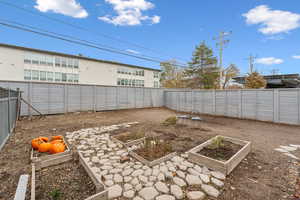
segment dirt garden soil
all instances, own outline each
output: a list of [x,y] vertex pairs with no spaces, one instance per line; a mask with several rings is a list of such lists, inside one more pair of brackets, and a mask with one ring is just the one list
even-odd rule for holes
[[[160,123],[167,118],[175,115],[175,112],[167,109],[160,109],[146,109],[126,110],[91,113],[93,112],[73,113],[62,115],[52,115],[41,118],[34,118],[31,120],[25,118],[18,122],[15,132],[9,139],[0,153],[0,200],[7,200],[13,199],[20,174],[31,174],[30,153],[31,149],[30,144],[31,139],[39,136],[48,135],[64,135],[68,131],[73,131],[85,128],[96,127],[134,121],[140,122],[143,128],[161,136],[165,140],[170,140],[173,145],[173,150],[179,152],[183,152],[217,135],[223,135],[253,142],[252,151],[242,162],[229,176],[226,180],[223,193],[219,196],[218,200],[272,200],[297,199],[292,197],[296,192],[296,183],[300,166],[299,162],[294,161],[280,153],[273,150],[281,145],[300,144],[300,127],[247,120],[231,119],[229,118],[200,115],[204,120],[198,128],[172,126],[164,127],[160,126]],[[66,163],[67,167],[60,168],[61,171],[70,168],[69,175],[65,177],[63,182],[66,183],[74,181],[88,185],[87,176],[83,170],[75,163]],[[84,195],[90,195],[94,194],[93,188],[87,191],[86,187],[79,187],[81,185],[77,185],[75,191],[73,187],[65,187],[62,192],[77,200],[76,193],[84,193]],[[59,184],[59,179],[55,178],[47,178],[43,184],[48,185]],[[54,176],[53,171],[50,169],[42,172],[43,176],[48,177]],[[295,152],[295,156],[300,156],[300,152]],[[83,176],[78,176],[79,172]],[[91,184],[89,188],[93,187]]]

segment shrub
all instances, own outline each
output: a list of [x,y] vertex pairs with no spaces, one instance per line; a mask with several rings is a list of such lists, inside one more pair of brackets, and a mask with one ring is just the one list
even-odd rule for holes
[[171,125],[176,125],[177,121],[177,117],[175,116],[173,116],[166,119],[166,120],[162,122],[162,125],[168,126]]
[[215,138],[214,138],[211,144],[206,148],[211,149],[213,150],[216,149],[223,147],[224,147],[224,138],[220,136],[219,136]]

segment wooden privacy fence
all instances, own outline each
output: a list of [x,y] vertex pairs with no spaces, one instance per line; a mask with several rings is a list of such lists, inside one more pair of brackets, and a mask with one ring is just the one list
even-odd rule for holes
[[165,106],[171,109],[178,111],[198,113],[239,118],[244,119],[250,119],[280,123],[292,124],[296,124],[300,125],[300,89],[262,89],[257,90],[165,90]]

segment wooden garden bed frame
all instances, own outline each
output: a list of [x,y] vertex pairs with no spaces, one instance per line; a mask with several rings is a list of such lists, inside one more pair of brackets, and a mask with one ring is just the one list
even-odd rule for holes
[[66,150],[63,152],[55,154],[43,155],[38,157],[33,155],[35,150],[32,147],[31,156],[31,160],[35,165],[35,169],[38,170],[42,169],[42,168],[51,166],[55,165],[72,160],[72,152],[68,144],[64,138],[62,135],[64,143],[66,146]]
[[144,142],[145,141],[145,137],[139,138],[139,139],[128,142],[126,142],[126,143],[118,139],[114,136],[111,136],[111,139],[112,141],[120,144],[127,148],[134,145],[137,145]]
[[[196,147],[192,149],[188,152],[188,160],[191,162],[201,165],[203,165],[209,168],[214,170],[219,171],[227,175],[229,175],[238,164],[248,155],[251,150],[251,142],[247,141],[245,141],[234,138],[222,136],[217,136]],[[224,162],[208,157],[205,156],[198,153],[200,151],[205,147],[211,144],[214,140],[214,139],[218,137],[222,137],[225,141],[228,141],[242,146],[242,148],[234,155],[228,160]]]
[[150,167],[154,166],[171,159],[177,155],[177,153],[175,152],[171,152],[173,153],[168,154],[165,156],[155,160],[151,161],[149,161],[144,158],[136,153],[132,151],[130,151],[129,154],[131,156],[139,161],[145,165],[149,166]]

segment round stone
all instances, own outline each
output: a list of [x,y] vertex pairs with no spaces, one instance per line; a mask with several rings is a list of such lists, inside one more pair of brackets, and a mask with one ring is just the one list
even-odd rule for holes
[[111,199],[117,198],[121,196],[122,194],[122,187],[118,185],[113,185],[115,186],[112,186],[108,188],[108,198]]
[[123,196],[127,198],[133,198],[135,193],[133,190],[129,190],[129,191],[124,192]]
[[173,194],[176,198],[177,199],[183,199],[184,197],[184,195],[182,189],[177,185],[171,185],[170,188],[172,196]]
[[126,183],[125,185],[124,183],[124,191],[127,191],[132,189],[134,187],[130,184]]
[[112,180],[108,180],[104,182],[105,185],[109,187],[115,184],[114,183]]
[[124,170],[122,173],[123,176],[127,176],[131,174],[133,171],[133,169],[131,168]]
[[145,172],[141,169],[137,169],[139,170],[135,170],[134,173],[133,171],[131,175],[135,177],[143,174]]
[[159,181],[165,181],[165,175],[162,173],[160,173],[157,178]]
[[155,198],[157,200],[175,200],[175,197],[170,195],[168,195],[164,194],[166,195],[161,195]]
[[202,183],[201,179],[197,176],[191,175],[187,175],[186,178],[187,183],[190,185],[201,185]]
[[226,177],[225,176],[223,173],[215,171],[211,172],[211,175],[218,179],[223,180],[225,180]]
[[212,196],[216,198],[218,197],[220,193],[217,189],[210,185],[202,184],[201,187],[204,191],[205,192],[210,196]]
[[119,174],[115,174],[114,177],[114,181],[117,183],[122,183],[123,181],[123,177]]
[[140,196],[145,200],[152,200],[157,196],[159,195],[158,191],[153,187],[147,187],[143,188],[143,189],[139,191],[139,196]]
[[201,174],[199,175],[202,181],[207,184],[208,183],[210,182],[210,177],[208,175],[204,174]]
[[156,189],[160,192],[165,193],[169,193],[169,189],[165,183],[161,182],[157,182],[155,185]]
[[173,180],[174,183],[179,186],[182,187],[186,186],[186,182],[182,179],[177,177],[174,177]]
[[190,191],[192,192],[188,192],[187,195],[188,199],[193,200],[201,200],[205,198],[205,194],[203,192],[199,191]]
[[225,184],[221,181],[215,178],[211,178],[212,183],[218,187],[223,187],[224,185]]

